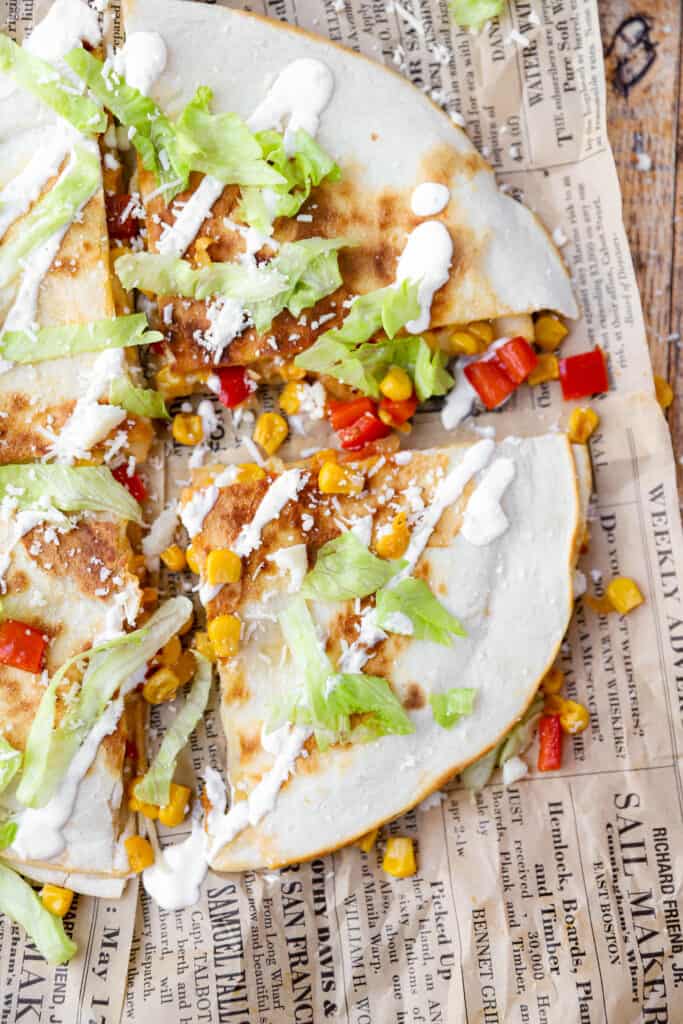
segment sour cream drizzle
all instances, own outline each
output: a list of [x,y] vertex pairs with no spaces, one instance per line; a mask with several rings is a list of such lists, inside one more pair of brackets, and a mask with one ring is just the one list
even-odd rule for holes
[[509,521],[501,505],[502,497],[515,475],[515,463],[510,458],[499,458],[486,471],[468,502],[465,512],[461,532],[467,541],[476,546],[485,546],[500,536],[508,529]]
[[323,62],[309,58],[301,58],[293,61],[280,72],[262,101],[247,121],[249,127],[253,132],[270,129],[284,130],[285,150],[290,157],[296,149],[296,132],[301,128],[314,137],[317,133],[321,115],[331,99],[334,87],[334,79],[331,71]]
[[286,504],[290,501],[295,499],[308,480],[308,474],[297,468],[285,471],[272,483],[260,503],[251,521],[243,526],[233,547],[234,552],[241,557],[246,557],[261,544],[261,532],[267,524],[278,517]]
[[196,190],[183,206],[172,225],[168,226],[157,243],[157,249],[159,253],[180,256],[184,254],[195,238],[203,222],[209,215],[214,204],[222,193],[224,186],[222,182],[208,174],[202,180]]
[[397,285],[406,280],[418,283],[418,300],[420,307],[420,316],[406,323],[406,328],[410,334],[418,334],[428,329],[430,321],[431,307],[435,293],[448,281],[453,249],[452,239],[445,225],[439,221],[428,221],[417,226],[411,233],[399,260],[396,277]]
[[31,204],[36,201],[45,185],[59,170],[70,149],[70,141],[64,132],[54,129],[46,137],[43,143],[20,173],[9,182],[0,192],[0,238],[4,235],[12,223],[27,212]]
[[437,214],[445,208],[450,199],[450,191],[445,185],[431,182],[423,182],[414,189],[411,195],[411,209],[416,216],[425,217]]

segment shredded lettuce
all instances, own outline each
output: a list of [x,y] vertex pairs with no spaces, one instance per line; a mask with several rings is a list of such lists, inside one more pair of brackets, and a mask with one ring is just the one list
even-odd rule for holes
[[302,311],[313,306],[317,302],[337,289],[343,282],[338,266],[337,250],[350,244],[345,238],[329,239],[314,237],[283,244],[274,259],[268,264],[269,268],[279,273],[286,283],[282,291],[267,301],[257,303],[250,309],[257,331],[262,332],[268,329],[274,318],[286,307],[294,317],[299,317]]
[[198,663],[194,681],[184,705],[172,721],[165,734],[158,752],[144,777],[135,787],[135,796],[141,801],[161,806],[166,805],[170,798],[170,788],[178,756],[187,742],[191,733],[201,718],[206,707],[211,689],[212,671],[210,663],[201,656],[196,655]]
[[53,965],[64,963],[70,960],[76,952],[77,948],[75,944],[65,933],[62,920],[49,912],[43,905],[37,894],[23,878],[5,864],[0,861],[0,910],[23,927],[48,964]]
[[388,338],[392,339],[407,322],[419,316],[418,285],[405,280],[399,286],[393,285],[359,296],[354,302],[341,327],[331,329],[323,337],[329,336],[347,345],[357,345],[368,340],[382,328]]
[[134,415],[154,419],[168,419],[169,415],[165,402],[161,394],[155,390],[136,387],[124,378],[116,378],[110,385],[109,399],[112,404],[123,408],[128,412]]
[[431,694],[429,700],[435,721],[443,728],[451,728],[459,719],[472,713],[474,706],[476,690],[469,688],[454,687],[443,693]]
[[56,183],[34,206],[21,223],[21,231],[0,245],[0,287],[4,287],[23,271],[26,259],[33,250],[44,243],[57,231],[71,223],[80,208],[93,194],[101,179],[98,151],[91,152],[82,146],[75,146],[73,163]]
[[85,323],[66,324],[39,328],[35,331],[7,331],[0,336],[0,357],[14,363],[30,363],[110,349],[122,348],[154,343],[163,339],[161,332],[147,331],[147,318],[143,313],[124,316]]
[[503,9],[503,0],[449,0],[448,8],[456,24],[464,28],[478,28],[487,21],[500,15]]
[[15,749],[11,745],[4,737],[0,735],[0,792],[2,792],[9,784],[16,774],[20,767],[22,762],[22,755],[21,751]]
[[[72,758],[117,691],[146,664],[188,620],[192,609],[191,601],[184,597],[176,597],[165,602],[141,629],[93,648],[67,661],[52,677],[44,693],[30,729],[24,755],[24,768],[17,791],[17,799],[25,806],[42,806],[49,801],[64,775]],[[55,708],[58,689],[70,667],[84,661],[88,662],[76,699],[69,704],[59,724],[55,727]]]
[[212,263],[206,267],[195,268],[187,261],[173,255],[140,252],[122,255],[115,261],[115,271],[125,289],[136,288],[162,295],[176,295],[189,298],[204,299],[217,295],[237,299],[248,305],[270,299],[282,293],[287,286],[287,280],[271,265],[254,268],[231,262]]
[[378,625],[382,628],[390,629],[389,618],[392,614],[398,613],[407,616],[413,625],[413,635],[418,639],[431,641],[447,646],[452,643],[452,634],[463,636],[467,635],[459,621],[447,611],[424,580],[410,577],[398,582],[395,586],[379,591],[376,600],[376,613]]
[[454,383],[454,378],[444,369],[448,357],[441,351],[432,351],[422,337],[396,339],[394,345],[393,362],[407,371],[413,380],[417,396],[421,402],[427,401],[430,397],[444,395],[450,390]]
[[309,599],[325,601],[342,601],[370,595],[384,586],[403,566],[405,562],[383,560],[371,553],[351,530],[323,545],[318,554],[315,566],[305,577],[301,590],[302,596]]
[[17,822],[10,820],[0,823],[0,850],[6,849],[8,847],[13,843],[18,827]]
[[0,71],[10,74],[20,87],[31,93],[69,122],[82,134],[100,133],[105,131],[107,124],[106,113],[86,95],[78,95],[73,85],[60,75],[52,65],[15,43],[7,35],[0,35]]
[[366,727],[375,736],[392,733],[405,734],[415,731],[411,721],[385,679],[361,674],[336,674],[319,639],[305,599],[298,594],[280,615],[279,620],[285,640],[296,665],[298,685],[288,697],[279,714],[279,720],[313,727],[319,749],[324,750],[332,743],[346,740],[352,737],[350,718],[352,714],[367,714]]
[[142,516],[140,508],[127,489],[115,480],[108,468],[102,466],[74,467],[38,464],[0,466],[0,502],[6,497],[16,501],[19,508],[53,507],[65,513],[75,513],[85,511],[105,512],[122,519],[142,523]]
[[461,776],[463,784],[468,788],[476,791],[482,789],[489,781],[497,766],[502,767],[509,759],[522,753],[531,743],[537,723],[543,712],[543,697],[538,693],[529,708],[518,724],[511,729],[505,738],[490,751],[462,771]]

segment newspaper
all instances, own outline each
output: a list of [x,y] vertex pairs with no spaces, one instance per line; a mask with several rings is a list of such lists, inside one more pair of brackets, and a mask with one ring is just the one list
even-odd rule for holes
[[[348,0],[281,0],[254,10],[333,38],[407,75],[463,127],[499,172],[501,184],[537,211],[563,250],[583,312],[563,351],[600,343],[609,354],[612,393],[594,403],[602,419],[591,445],[596,490],[589,549],[580,562],[590,592],[599,596],[616,573],[635,577],[647,602],[629,617],[601,616],[581,599],[560,658],[568,693],[592,712],[588,730],[566,740],[562,770],[549,777],[535,771],[536,748],[527,753],[530,775],[506,789],[498,776],[476,797],[456,782],[384,830],[370,854],[355,847],[277,872],[207,876],[198,905],[173,914],[159,909],[131,883],[122,901],[79,899],[66,923],[79,941],[79,956],[67,967],[48,970],[19,930],[0,917],[0,1020],[167,1023],[304,1024],[329,1020],[359,1024],[516,1021],[533,1024],[564,1021],[663,1024],[683,1020],[683,789],[679,770],[683,703],[683,541],[668,427],[655,401],[640,305],[621,216],[618,183],[606,135],[602,55],[596,0],[509,0],[505,14],[477,35],[456,29],[444,3],[416,0],[370,4]],[[553,383],[522,390],[502,415],[481,418],[501,435],[561,427],[570,411]],[[178,774],[195,789],[204,765],[223,765],[223,741],[215,703],[191,742]],[[384,841],[392,834],[416,839],[418,874],[400,881],[381,870]],[[189,475],[183,455],[166,442],[166,484],[158,488],[160,502]],[[9,30],[19,37],[32,25],[32,0],[3,0]],[[212,449],[228,460],[244,429],[224,418],[210,440]],[[410,442],[420,446],[444,439],[434,412],[420,415]],[[116,9],[105,12],[110,31],[119,39],[120,19]],[[313,442],[296,437],[284,455]]]

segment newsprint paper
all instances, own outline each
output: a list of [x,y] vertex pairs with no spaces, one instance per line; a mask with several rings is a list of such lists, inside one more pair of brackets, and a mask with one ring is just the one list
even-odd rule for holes
[[[591,709],[590,728],[566,741],[562,770],[548,777],[535,772],[536,750],[528,752],[530,775],[506,790],[498,777],[475,797],[457,782],[384,830],[369,855],[354,847],[280,872],[207,877],[199,904],[183,912],[161,912],[133,882],[118,903],[80,897],[66,921],[80,947],[70,966],[49,970],[18,929],[0,917],[0,1020],[66,1024],[320,1024],[458,1024],[462,1022],[677,1024],[683,1020],[683,800],[679,751],[683,738],[683,549],[671,441],[654,393],[639,301],[621,216],[618,183],[605,129],[605,84],[596,0],[507,0],[505,14],[476,35],[456,29],[442,0],[275,0],[254,10],[338,40],[404,73],[462,126],[499,172],[501,185],[537,210],[567,258],[583,313],[564,350],[580,350],[599,342],[609,354],[613,392],[596,403],[602,422],[590,445],[597,498],[591,510],[591,544],[580,565],[593,595],[616,573],[635,577],[647,603],[627,618],[599,615],[581,598],[561,658],[569,695]],[[520,391],[516,407],[487,418],[501,436],[563,425],[569,412],[556,383]],[[184,780],[196,786],[204,765],[223,765],[221,731],[215,706],[194,738],[183,766]],[[383,844],[389,834],[415,838],[420,867],[417,876],[396,881],[381,871]],[[157,487],[160,504],[189,476],[182,455],[167,442]],[[35,18],[32,0],[4,0],[9,33],[21,39]],[[241,430],[222,416],[210,444],[229,462]],[[422,415],[412,439],[422,445],[443,439],[437,414]],[[103,11],[110,37],[121,38],[119,12]],[[151,728],[164,725],[155,709]]]

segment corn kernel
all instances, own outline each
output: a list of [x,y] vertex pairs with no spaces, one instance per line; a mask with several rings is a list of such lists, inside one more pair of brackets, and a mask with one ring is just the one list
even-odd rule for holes
[[143,696],[146,701],[151,704],[160,704],[173,698],[180,684],[178,677],[169,667],[163,667],[152,674],[145,682],[143,688]]
[[185,558],[188,566],[192,572],[198,575],[200,574],[201,568],[199,561],[197,552],[193,545],[190,544],[185,551]]
[[208,236],[200,236],[194,243],[192,258],[194,266],[198,268],[206,267],[211,265],[211,258],[208,252],[209,247],[213,244],[213,239]]
[[215,653],[208,634],[206,631],[197,631],[194,636],[194,645],[197,653],[210,662],[215,662]]
[[543,353],[538,356],[538,362],[527,378],[527,383],[531,386],[535,386],[548,381],[559,379],[559,365],[557,357],[551,354],[545,354]]
[[674,397],[673,391],[669,383],[665,379],[655,373],[654,380],[656,399],[664,411],[672,404]]
[[178,679],[180,687],[184,685],[194,676],[196,669],[196,660],[191,650],[184,650],[175,664],[173,670]]
[[413,839],[406,837],[392,837],[387,840],[385,853],[382,865],[384,871],[396,878],[402,878],[415,874],[417,869],[415,857]]
[[216,656],[220,658],[229,658],[234,657],[239,649],[241,626],[240,620],[232,614],[222,614],[208,623],[208,634]]
[[404,434],[409,434],[412,429],[412,424],[409,422],[397,422],[391,415],[389,411],[380,407],[378,410],[378,415],[382,422]]
[[124,843],[128,857],[131,871],[136,874],[141,872],[152,865],[155,859],[154,851],[149,841],[141,836],[135,835],[125,839]]
[[542,687],[545,695],[555,695],[559,694],[563,687],[564,683],[564,674],[557,666],[553,666],[545,676],[542,682]]
[[216,549],[209,553],[206,563],[206,573],[209,584],[214,585],[234,583],[238,582],[242,573],[242,565],[240,557],[234,552],[228,549]]
[[544,705],[544,712],[547,714],[561,714],[566,702],[565,698],[558,694],[549,694],[545,696]]
[[380,557],[388,559],[398,559],[403,555],[409,544],[410,534],[405,513],[401,512],[393,517],[390,530],[384,532],[378,536],[374,546],[377,553]]
[[186,380],[184,377],[176,373],[168,366],[163,366],[155,375],[155,382],[157,390],[161,393],[163,397],[169,399],[181,396],[187,394],[190,389]]
[[376,828],[367,833],[359,839],[357,844],[363,852],[368,853],[372,850],[376,842],[380,830]]
[[583,598],[584,602],[595,612],[600,615],[607,615],[615,610],[607,595],[600,596],[587,594]]
[[472,356],[476,355],[482,350],[478,339],[468,331],[464,330],[457,330],[452,333],[448,339],[448,351],[455,355],[461,355]]
[[64,917],[70,908],[74,897],[74,892],[70,889],[47,883],[42,888],[40,892],[40,898],[43,905],[50,913],[60,918]]
[[590,407],[584,408],[577,408],[573,410],[570,416],[568,428],[568,437],[571,442],[577,444],[586,444],[599,424],[600,420],[599,415]]
[[607,587],[606,592],[608,598],[614,609],[620,614],[626,614],[643,603],[644,598],[637,584],[633,579],[626,577],[617,577],[611,581]]
[[239,464],[238,470],[238,474],[236,478],[236,482],[242,484],[249,484],[261,481],[266,477],[266,471],[255,463]]
[[301,381],[306,375],[306,370],[299,367],[294,363],[290,362],[279,367],[279,373],[283,380],[288,381]]
[[178,413],[174,418],[172,424],[172,433],[173,437],[177,443],[188,446],[194,446],[198,444],[202,441],[204,434],[202,421],[199,415],[187,413]]
[[493,327],[488,321],[475,321],[467,325],[467,331],[476,337],[483,347],[487,347],[494,341],[494,332]]
[[184,820],[191,793],[189,787],[173,783],[170,784],[170,798],[168,803],[159,809],[159,821],[167,827],[173,827],[179,825]]
[[410,398],[413,392],[413,387],[411,379],[405,370],[397,366],[391,366],[379,385],[381,393],[387,398],[392,401],[404,401]]
[[175,634],[164,646],[159,653],[158,658],[159,662],[165,666],[171,667],[177,662],[181,655],[182,651],[181,643],[179,637]]
[[560,345],[568,333],[568,328],[560,319],[549,313],[545,313],[538,316],[535,322],[534,329],[534,341],[544,352],[554,352]]
[[298,413],[300,406],[299,385],[297,381],[289,381],[285,386],[280,394],[278,399],[280,407],[286,414],[291,415]]
[[348,495],[361,493],[364,486],[364,478],[359,474],[355,473],[348,468],[341,466],[334,462],[328,461],[323,464],[318,475],[318,487],[322,493],[331,494],[344,494]]
[[149,803],[139,800],[135,793],[135,788],[142,780],[142,775],[133,779],[130,786],[130,794],[128,802],[128,806],[131,811],[141,814],[150,820],[157,820],[159,809],[157,805]]
[[265,412],[260,415],[256,423],[253,434],[253,440],[263,448],[268,455],[273,455],[279,448],[285,440],[288,434],[288,426],[283,417],[273,412]]
[[160,557],[165,566],[172,572],[180,572],[185,568],[186,564],[185,554],[178,544],[173,544],[162,552]]
[[590,716],[586,707],[580,703],[572,700],[564,700],[562,708],[559,713],[561,729],[568,734],[576,734],[582,732],[588,727],[590,720]]

